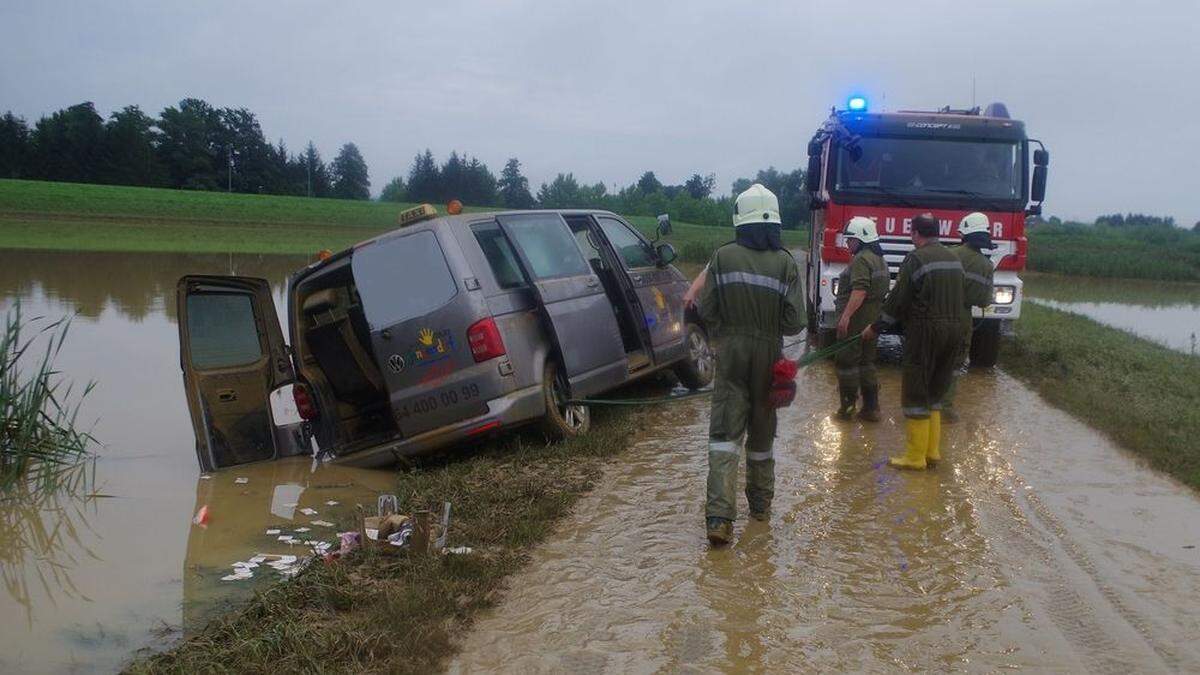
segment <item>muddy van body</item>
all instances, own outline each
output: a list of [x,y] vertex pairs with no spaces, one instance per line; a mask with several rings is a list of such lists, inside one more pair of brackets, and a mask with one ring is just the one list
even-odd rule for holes
[[284,342],[269,284],[265,280],[230,276],[185,276],[178,285],[181,362],[201,468],[208,471],[247,462],[314,453],[329,461],[367,467],[391,464],[399,458],[466,442],[518,425],[540,421],[550,433],[564,438],[588,432],[588,408],[566,402],[596,395],[668,367],[689,387],[702,387],[712,379],[713,364],[705,333],[682,306],[687,281],[670,263],[676,257],[670,244],[653,244],[617,215],[600,211],[531,211],[434,217],[426,209],[406,225],[306,267],[291,276],[286,288],[288,344]]

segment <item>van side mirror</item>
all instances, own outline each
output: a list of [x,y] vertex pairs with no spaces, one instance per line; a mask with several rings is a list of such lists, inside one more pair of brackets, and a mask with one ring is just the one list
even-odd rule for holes
[[655,250],[658,260],[658,264],[661,268],[669,265],[676,260],[678,256],[674,247],[669,243],[661,243],[656,246]]
[[661,214],[657,216],[657,230],[660,236],[665,236],[672,233],[672,227],[669,214]]

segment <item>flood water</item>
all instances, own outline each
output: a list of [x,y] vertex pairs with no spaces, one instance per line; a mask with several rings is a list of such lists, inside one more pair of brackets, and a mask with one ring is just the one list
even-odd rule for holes
[[1004,373],[972,373],[960,389],[961,424],[946,427],[942,466],[933,472],[898,472],[886,467],[886,457],[902,444],[897,367],[881,372],[887,420],[875,426],[831,421],[837,402],[832,370],[824,364],[801,372],[797,402],[782,413],[776,447],[777,492],[770,523],[747,522],[744,497],[732,547],[712,550],[703,538],[703,509],[706,468],[707,401],[693,400],[661,409],[662,421],[648,430],[514,580],[504,602],[477,621],[451,673],[845,672],[944,671],[1162,672],[1200,669],[1200,550],[1200,501],[1187,489],[1139,465],[1092,430],[1054,409]]
[[[307,459],[250,466],[200,477],[179,367],[174,291],[177,279],[184,273],[235,273],[267,277],[279,288],[287,274],[308,262],[300,257],[99,254],[0,251],[0,313],[20,300],[25,317],[76,315],[56,366],[79,384],[93,379],[98,385],[85,402],[80,420],[95,423],[93,434],[100,441],[93,485],[78,493],[0,503],[0,559],[4,589],[0,594],[0,672],[114,671],[142,647],[157,648],[196,628],[215,613],[281,577],[277,571],[261,565],[250,580],[222,582],[232,564],[262,552],[304,556],[307,546],[285,544],[265,531],[275,528],[304,540],[335,542],[337,530],[353,524],[355,502],[374,503],[376,493],[395,486],[390,474],[325,466],[313,474]],[[207,528],[192,524],[195,513],[207,504],[210,516]],[[336,527],[311,524],[313,520],[333,523]]]
[[1200,284],[1109,279],[1096,279],[1038,274],[1026,279],[1025,292],[1029,299],[1051,307],[1084,315],[1102,323],[1127,331],[1185,353],[1200,354]]

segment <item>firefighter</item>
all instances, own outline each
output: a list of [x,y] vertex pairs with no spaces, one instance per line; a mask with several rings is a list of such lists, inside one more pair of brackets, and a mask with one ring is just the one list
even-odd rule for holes
[[993,279],[994,269],[991,261],[982,251],[993,249],[989,233],[990,228],[987,216],[979,212],[972,212],[960,221],[959,228],[962,244],[951,249],[957,255],[964,268],[964,289],[963,330],[959,356],[956,363],[955,376],[943,401],[942,420],[946,423],[958,422],[958,414],[953,405],[958,382],[967,363],[973,332],[972,307],[978,307],[982,310],[991,304],[993,296]]
[[[879,318],[880,308],[889,288],[889,272],[885,261],[874,221],[869,218],[859,216],[850,219],[843,233],[853,259],[839,277],[835,303],[835,313],[840,316],[837,326],[837,335],[839,339],[858,334]],[[877,339],[863,340],[853,347],[839,352],[835,360],[840,396],[840,405],[835,415],[840,419],[848,421],[854,412],[860,389],[863,405],[858,414],[861,419],[874,422],[879,420],[878,385],[875,366]]]
[[805,316],[802,284],[795,259],[782,246],[779,208],[776,196],[760,184],[754,184],[736,198],[734,220],[736,240],[719,248],[710,259],[697,300],[699,314],[715,345],[717,364],[710,417],[706,514],[706,533],[711,544],[720,546],[732,539],[732,522],[736,516],[736,486],[741,447],[745,445],[747,470],[746,491],[751,517],[762,522],[768,518],[774,491],[773,443],[776,429],[776,411],[767,399],[772,384],[772,367],[782,352],[782,337],[800,332]]
[[873,339],[885,328],[899,322],[904,323],[904,340],[902,361],[902,407],[906,422],[905,452],[902,456],[890,458],[889,464],[897,468],[922,470],[940,461],[941,410],[942,400],[952,380],[962,336],[963,268],[957,256],[938,241],[939,223],[931,214],[922,214],[912,221],[912,239],[915,247],[901,263],[895,286],[887,296],[879,319],[864,331],[863,338]]

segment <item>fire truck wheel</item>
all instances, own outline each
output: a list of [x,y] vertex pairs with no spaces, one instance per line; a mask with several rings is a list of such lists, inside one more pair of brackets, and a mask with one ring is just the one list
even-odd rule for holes
[[991,368],[997,363],[1000,343],[1000,322],[996,320],[983,320],[973,334],[970,349],[970,367]]

